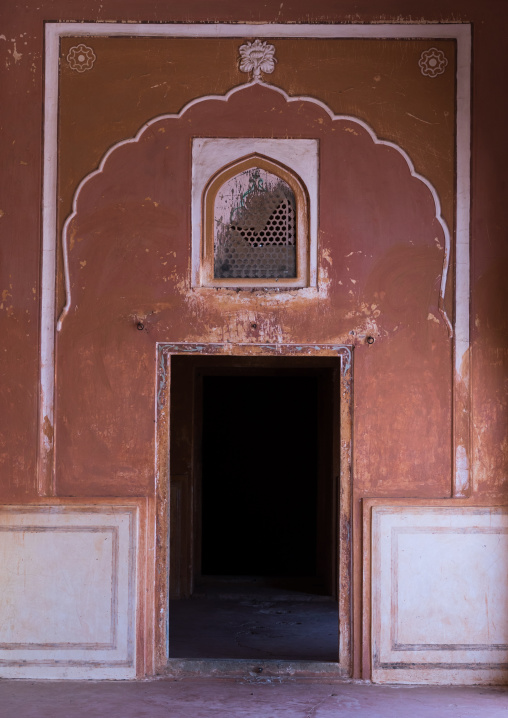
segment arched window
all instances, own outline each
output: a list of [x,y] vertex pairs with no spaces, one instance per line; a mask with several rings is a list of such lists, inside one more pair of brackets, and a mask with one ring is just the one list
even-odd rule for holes
[[308,205],[307,194],[301,179],[285,167],[260,155],[252,155],[229,165],[216,173],[205,187],[203,199],[204,220],[203,225],[203,286],[261,287],[270,286],[300,287],[308,285]]

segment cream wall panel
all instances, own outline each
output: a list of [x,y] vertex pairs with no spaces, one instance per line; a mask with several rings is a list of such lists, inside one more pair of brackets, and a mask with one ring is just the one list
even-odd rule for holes
[[2,586],[2,600],[0,604],[0,677],[36,678],[133,678],[135,674],[136,557],[138,526],[137,510],[133,507],[67,507],[46,505],[35,507],[0,507],[0,582]]
[[395,507],[373,507],[372,522],[372,645],[373,679],[379,682],[407,682],[462,683],[507,682],[508,672],[508,513],[501,509],[462,507],[448,508],[399,506]]

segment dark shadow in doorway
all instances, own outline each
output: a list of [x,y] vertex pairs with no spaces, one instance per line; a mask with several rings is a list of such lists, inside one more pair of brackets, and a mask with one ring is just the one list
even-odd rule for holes
[[[313,593],[312,582],[280,580],[265,581],[258,578],[237,577],[237,578],[205,580],[199,585],[190,599],[170,601],[170,636],[171,658],[198,658],[318,661],[329,662],[337,661],[338,639],[337,603],[333,598]],[[292,586],[299,586],[300,590],[295,590]]]
[[[172,383],[181,399],[172,405],[172,465],[184,468],[179,486],[184,486],[187,438],[193,436],[193,514],[192,589],[186,594],[173,589],[169,609],[169,657],[173,659],[245,659],[335,663],[338,655],[338,609],[335,595],[336,538],[336,452],[339,439],[333,433],[333,414],[338,411],[337,393],[338,361],[329,359],[322,360],[209,358],[177,358],[172,361]],[[175,528],[181,521],[176,502],[172,506],[173,565],[177,565],[175,547],[186,544]],[[185,397],[194,396],[193,427],[190,431],[189,412],[177,408],[186,404]]]

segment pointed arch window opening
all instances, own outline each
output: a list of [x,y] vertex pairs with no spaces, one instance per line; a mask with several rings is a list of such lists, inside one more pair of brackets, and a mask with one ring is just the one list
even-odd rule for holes
[[204,197],[203,285],[208,286],[308,286],[308,259],[309,249],[308,226],[308,202],[305,188],[300,178],[283,166],[259,155],[254,155],[231,164],[216,173],[205,188]]

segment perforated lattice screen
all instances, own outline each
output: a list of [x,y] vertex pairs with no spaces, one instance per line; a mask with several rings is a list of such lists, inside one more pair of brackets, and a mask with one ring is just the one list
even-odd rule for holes
[[217,192],[214,209],[215,236],[214,241],[214,278],[292,278],[296,276],[296,219],[295,196],[289,185],[279,177],[262,169],[254,168],[243,172],[227,180]]

